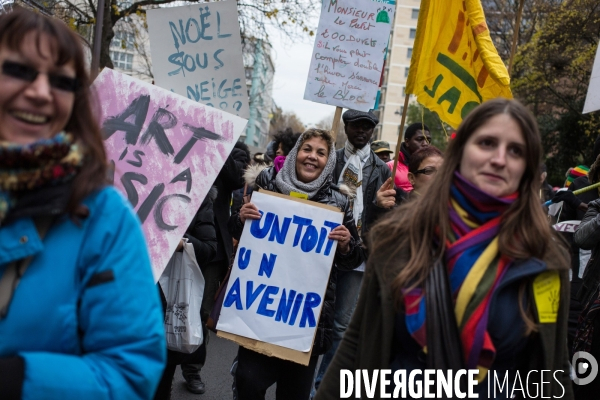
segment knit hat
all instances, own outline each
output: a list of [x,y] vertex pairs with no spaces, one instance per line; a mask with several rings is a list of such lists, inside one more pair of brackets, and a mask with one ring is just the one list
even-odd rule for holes
[[572,182],[579,177],[587,175],[589,171],[589,167],[582,165],[578,165],[577,167],[570,169],[570,170],[567,175],[567,179],[565,183],[565,187],[569,187]]

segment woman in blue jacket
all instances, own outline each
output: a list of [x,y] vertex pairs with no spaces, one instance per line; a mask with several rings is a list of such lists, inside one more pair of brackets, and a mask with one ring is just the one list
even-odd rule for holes
[[88,77],[79,38],[61,22],[21,9],[0,17],[0,210],[0,397],[6,399],[151,399],[160,378],[166,355],[159,298],[152,276],[149,258],[139,222],[125,199],[106,183],[107,164],[100,131],[92,112]]

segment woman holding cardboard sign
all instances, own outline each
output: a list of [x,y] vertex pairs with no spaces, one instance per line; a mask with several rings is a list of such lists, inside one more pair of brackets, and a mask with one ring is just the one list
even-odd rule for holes
[[159,297],[153,280],[149,257],[139,220],[121,194],[107,184],[107,163],[100,129],[92,112],[89,82],[81,39],[61,21],[22,9],[0,16],[0,378],[0,398],[5,399],[151,399],[164,367],[166,352]]
[[[531,398],[540,396],[572,399],[566,336],[569,299],[569,262],[566,247],[557,233],[552,230],[539,203],[539,169],[542,147],[535,119],[524,106],[514,100],[496,99],[478,106],[462,122],[425,196],[400,207],[389,214],[370,231],[370,255],[357,307],[350,325],[317,393],[316,400],[341,398],[366,386],[353,372],[360,369],[377,390],[374,398],[380,398],[382,382],[387,379],[384,394],[399,390],[408,398],[463,398],[468,388],[481,398],[512,398],[513,388],[522,397]],[[461,381],[466,369],[479,371],[467,383]],[[387,371],[387,377],[374,378],[374,373]],[[495,383],[504,381],[509,382],[502,390]],[[452,379],[449,392],[441,382],[447,382]],[[426,370],[434,373],[424,378]]]
[[[301,135],[293,149],[289,153],[281,170],[277,173],[274,167],[265,168],[258,175],[247,173],[246,178],[254,187],[299,197],[320,203],[335,206],[344,212],[344,223],[330,232],[329,239],[337,240],[338,244],[334,260],[334,267],[331,272],[314,342],[309,366],[305,366],[289,361],[271,357],[240,347],[238,354],[238,363],[235,378],[239,400],[264,398],[267,389],[277,382],[277,398],[283,400],[306,400],[309,396],[318,356],[326,352],[332,344],[336,268],[349,270],[357,267],[364,261],[364,255],[348,199],[332,181],[331,174],[335,166],[336,158],[333,140],[327,131],[316,129],[309,129]],[[240,238],[246,219],[260,219],[261,215],[255,205],[248,203],[230,218],[230,231],[235,238]]]

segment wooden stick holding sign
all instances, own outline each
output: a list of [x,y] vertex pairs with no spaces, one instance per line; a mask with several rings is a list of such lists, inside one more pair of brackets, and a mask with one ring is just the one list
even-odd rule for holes
[[401,121],[395,152],[394,162],[392,172],[392,183],[396,182],[395,181],[395,176],[399,157],[399,153],[401,145],[404,139],[404,129],[407,111],[410,94],[407,93],[405,97],[405,101],[404,103]]
[[331,130],[331,135],[333,139],[334,144],[335,144],[337,136],[337,132],[339,127],[339,124],[343,108],[338,106],[335,112]]

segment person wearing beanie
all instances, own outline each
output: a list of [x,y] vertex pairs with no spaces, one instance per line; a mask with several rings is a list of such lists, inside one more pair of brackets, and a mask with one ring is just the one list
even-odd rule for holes
[[[402,189],[407,192],[413,189],[408,179],[408,166],[410,159],[410,155],[422,148],[429,146],[432,140],[429,128],[420,122],[416,122],[407,127],[404,136],[404,140],[398,153],[398,160],[394,182],[395,186]],[[391,161],[390,160],[387,164],[391,171],[395,162]]]

